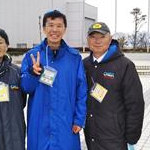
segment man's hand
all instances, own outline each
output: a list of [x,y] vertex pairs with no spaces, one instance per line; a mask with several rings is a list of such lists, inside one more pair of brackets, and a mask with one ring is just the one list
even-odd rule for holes
[[73,125],[72,132],[73,130],[73,133],[77,134],[81,129],[82,128],[76,125]]
[[41,53],[37,52],[37,61],[35,58],[32,53],[30,56],[32,60],[33,66],[33,71],[36,75],[40,75],[41,73],[42,68],[40,66],[40,54]]

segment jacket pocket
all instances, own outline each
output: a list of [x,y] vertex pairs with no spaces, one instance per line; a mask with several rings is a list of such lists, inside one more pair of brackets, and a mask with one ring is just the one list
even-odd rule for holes
[[118,136],[123,136],[125,131],[125,119],[122,115],[114,114],[113,117],[114,115],[114,120],[116,128],[116,129]]
[[95,134],[102,140],[106,139],[109,140],[118,139],[119,137],[123,137],[124,129],[124,125],[122,125],[122,120],[117,120],[119,119],[117,115],[118,114],[114,114],[108,113],[106,114],[98,114],[100,115],[96,117],[94,123],[93,130],[95,130]]

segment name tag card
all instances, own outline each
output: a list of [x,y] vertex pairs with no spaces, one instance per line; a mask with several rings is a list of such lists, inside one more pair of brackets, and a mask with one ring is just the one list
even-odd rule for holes
[[2,82],[0,82],[0,102],[9,102],[9,86],[6,84]]
[[93,87],[92,88],[90,95],[95,98],[95,99],[101,103],[103,100],[108,91],[107,89],[102,86],[98,83],[95,83]]
[[49,86],[52,86],[57,74],[57,70],[51,67],[44,67],[44,71],[40,78],[39,82],[40,80],[40,82]]

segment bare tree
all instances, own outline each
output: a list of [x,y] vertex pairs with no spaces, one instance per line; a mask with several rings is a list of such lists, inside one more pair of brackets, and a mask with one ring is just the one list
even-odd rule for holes
[[139,33],[138,38],[138,45],[136,45],[140,48],[145,48],[146,50],[147,44],[147,33],[145,32],[141,32],[143,33]]
[[141,8],[134,8],[131,12],[131,13],[134,17],[135,28],[134,32],[134,36],[133,39],[134,37],[133,46],[133,50],[135,50],[137,46],[137,34],[140,30],[140,29],[143,25],[143,24],[147,22],[145,22],[146,16],[147,15],[142,15],[142,13],[140,9]]
[[114,35],[115,39],[117,39],[117,41],[118,41],[121,48],[124,48],[128,46],[127,35],[125,33],[119,32]]
[[[139,32],[137,33],[136,44],[136,48],[140,49],[138,48],[146,49],[147,45],[147,39],[148,35],[147,34],[149,33],[145,32]],[[134,45],[134,36],[136,35],[132,34],[130,36],[129,34],[127,38],[128,44],[129,47]],[[149,34],[149,38],[150,40],[150,36]]]

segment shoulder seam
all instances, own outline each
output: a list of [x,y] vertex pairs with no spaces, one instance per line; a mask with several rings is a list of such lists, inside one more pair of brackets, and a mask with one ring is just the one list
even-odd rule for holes
[[79,50],[76,49],[71,47],[68,47],[68,51],[73,54],[78,55],[79,54]]

